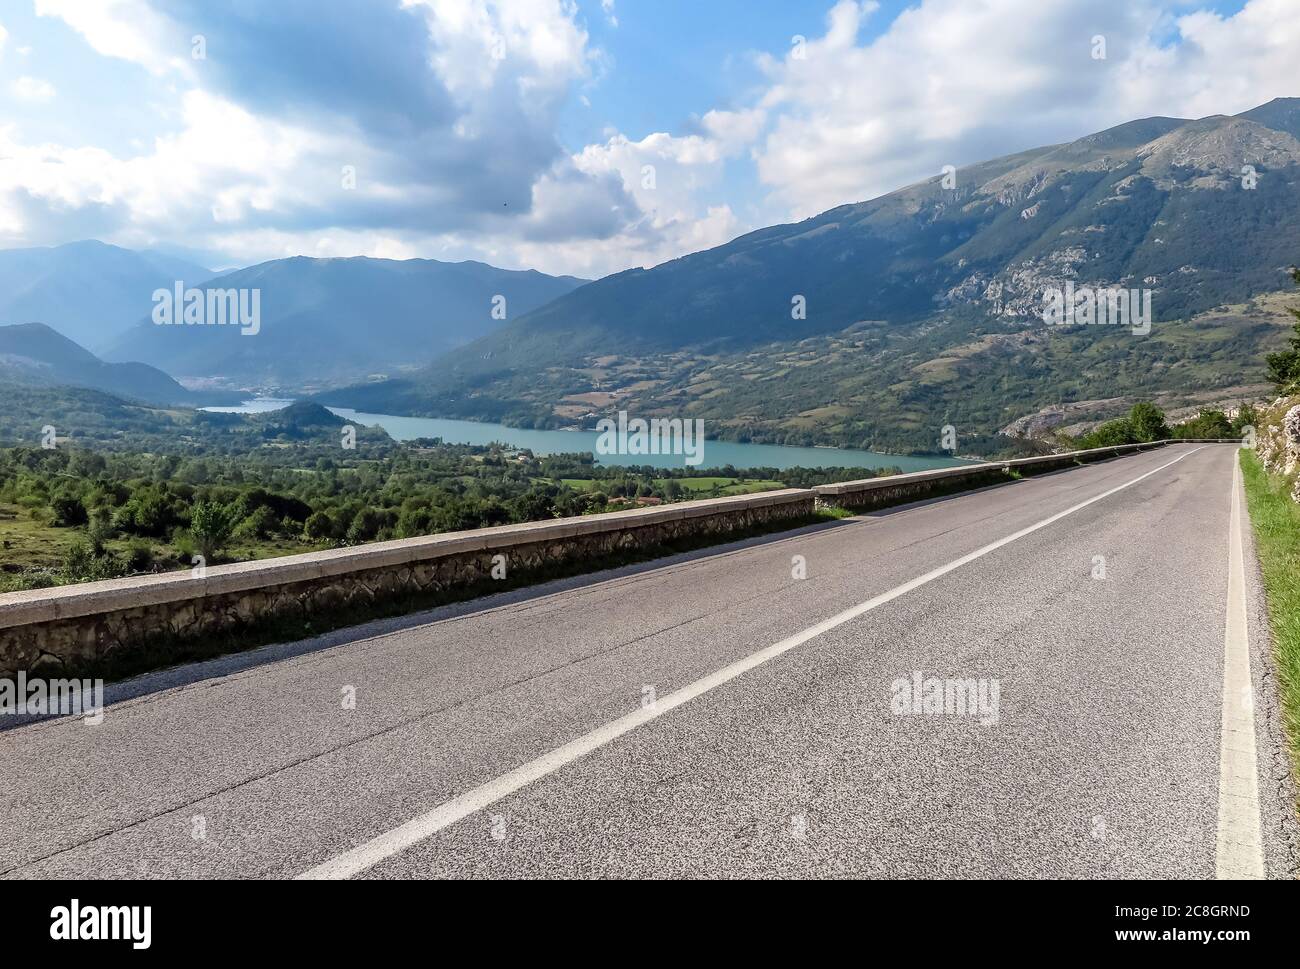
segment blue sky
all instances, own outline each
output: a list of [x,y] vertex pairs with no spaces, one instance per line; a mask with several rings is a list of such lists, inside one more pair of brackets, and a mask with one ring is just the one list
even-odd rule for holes
[[[478,258],[502,266],[595,276],[717,245],[745,231],[878,195],[956,165],[1080,136],[1139,116],[1235,113],[1278,96],[1299,95],[1300,31],[1292,0],[671,0],[201,0],[5,0],[0,9],[0,246],[49,245],[87,237],[187,254],[218,268],[288,255]],[[1095,57],[1095,38],[1105,38],[1105,58]]]
[[[781,52],[789,46],[791,36],[816,34],[832,4],[816,0],[621,0],[615,10],[620,27],[611,28],[599,14],[599,0],[585,0],[580,4],[595,40],[618,65],[590,95],[593,111],[574,111],[569,133],[579,140],[599,133],[600,124],[611,122],[637,137],[656,130],[673,130],[692,116],[720,106],[740,106],[752,88],[763,83],[749,55],[754,52]],[[920,5],[906,0],[885,0],[863,27],[858,37],[865,43],[880,35],[903,9]],[[1229,16],[1241,10],[1245,0],[1221,0],[1194,6]]]

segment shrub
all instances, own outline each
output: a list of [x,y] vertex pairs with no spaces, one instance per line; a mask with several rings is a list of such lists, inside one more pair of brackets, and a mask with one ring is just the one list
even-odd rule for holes
[[1203,409],[1197,417],[1174,428],[1174,436],[1178,438],[1231,438],[1235,436],[1232,424],[1221,410]]
[[170,543],[175,550],[178,561],[185,565],[191,565],[193,558],[196,553],[196,547],[193,537],[187,530],[177,528],[173,531]]
[[1081,449],[1087,449],[1116,446],[1137,443],[1136,436],[1132,423],[1128,418],[1120,418],[1102,424],[1089,434],[1079,440],[1078,445]]
[[332,538],[335,524],[329,514],[323,511],[318,511],[309,516],[304,527],[304,535],[311,541],[325,541]]
[[358,544],[373,540],[385,523],[385,518],[381,513],[371,508],[366,508],[357,513],[353,519],[347,533],[346,539],[349,543]]
[[78,541],[65,554],[62,570],[62,575],[65,581],[74,583],[101,580],[122,577],[123,569],[113,556],[109,555],[96,556],[87,543]]
[[67,496],[61,496],[53,499],[51,505],[54,515],[54,524],[58,527],[78,527],[87,525],[89,518],[86,508],[78,498]]
[[1166,422],[1164,413],[1153,403],[1144,401],[1134,404],[1127,417],[1137,442],[1150,442],[1170,438],[1170,430]]
[[428,508],[415,508],[403,508],[399,518],[396,531],[399,537],[406,538],[417,537],[430,534],[432,530],[432,516]]
[[93,515],[89,523],[87,536],[94,554],[98,556],[105,554],[106,544],[116,533],[112,526],[110,517],[105,511],[101,510]]
[[153,548],[149,542],[137,539],[131,542],[127,549],[126,570],[130,573],[146,572],[152,569],[155,560]]
[[29,570],[15,574],[0,574],[0,593],[23,591],[38,589],[50,588],[59,585],[59,577],[47,570]]
[[175,511],[164,497],[158,493],[148,492],[133,497],[114,513],[113,525],[120,530],[139,535],[151,537],[162,537],[168,529],[178,523]]
[[1240,407],[1231,424],[1234,435],[1241,435],[1247,426],[1258,430],[1261,418],[1256,408],[1251,403],[1244,403]]
[[246,517],[240,524],[237,530],[240,537],[257,540],[262,540],[270,537],[278,531],[280,524],[274,511],[267,505],[262,505]]

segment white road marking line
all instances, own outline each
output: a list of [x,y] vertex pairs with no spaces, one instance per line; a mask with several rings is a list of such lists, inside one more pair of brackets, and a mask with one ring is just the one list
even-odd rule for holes
[[1205,447],[1198,447],[1151,471],[972,552],[751,655],[657,700],[652,707],[638,709],[457,797],[420,816],[322,864],[298,876],[298,879],[345,879],[362,872],[476,812],[508,796],[672,710],[817,637],[890,602],[957,569],[1161,472]]
[[1238,462],[1234,460],[1229,537],[1229,565],[1223,682],[1219,803],[1216,850],[1216,877],[1220,879],[1259,879],[1265,876],[1263,857],[1257,772],[1257,759],[1245,594],[1244,553],[1242,531],[1241,485],[1242,475]]

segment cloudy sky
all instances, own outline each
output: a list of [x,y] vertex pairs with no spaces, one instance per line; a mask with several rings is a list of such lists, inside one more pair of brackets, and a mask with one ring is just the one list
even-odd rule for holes
[[296,254],[479,259],[501,266],[591,276],[661,262],[769,224],[803,218],[840,203],[863,200],[958,165],[1079,136],[1140,116],[1234,113],[1279,96],[1300,96],[1300,16],[1292,0],[623,0],[0,0],[0,248],[56,244],[87,238],[187,255],[217,269]]

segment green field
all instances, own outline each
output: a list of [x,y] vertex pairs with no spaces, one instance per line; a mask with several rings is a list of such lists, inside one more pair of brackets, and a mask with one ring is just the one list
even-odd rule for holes
[[1267,474],[1254,452],[1242,449],[1241,459],[1250,516],[1255,530],[1257,552],[1263,575],[1278,673],[1278,681],[1284,721],[1294,769],[1300,777],[1300,506],[1289,498],[1293,482],[1283,477]]
[[[50,525],[43,509],[31,510],[10,504],[0,504],[0,592],[15,591],[29,585],[20,579],[42,569],[56,575],[62,568],[70,548],[85,541],[85,530]],[[322,550],[331,546],[327,543],[308,541],[291,537],[268,537],[262,540],[233,539],[225,553],[233,561],[248,561]],[[150,550],[154,568],[165,571],[188,568],[190,550],[163,539],[119,538],[108,539],[103,545],[109,554],[126,556],[136,545],[147,545]]]
[[[675,479],[684,490],[698,496],[707,495],[717,488],[720,495],[725,496],[748,494],[772,490],[778,490],[787,487],[783,482],[771,480],[756,480],[721,477],[691,478]],[[656,479],[656,485],[663,486],[667,479]]]
[[59,568],[68,549],[77,537],[73,530],[53,527],[38,517],[33,517],[32,510],[12,504],[0,504],[0,581],[2,583],[6,565],[42,568]]

